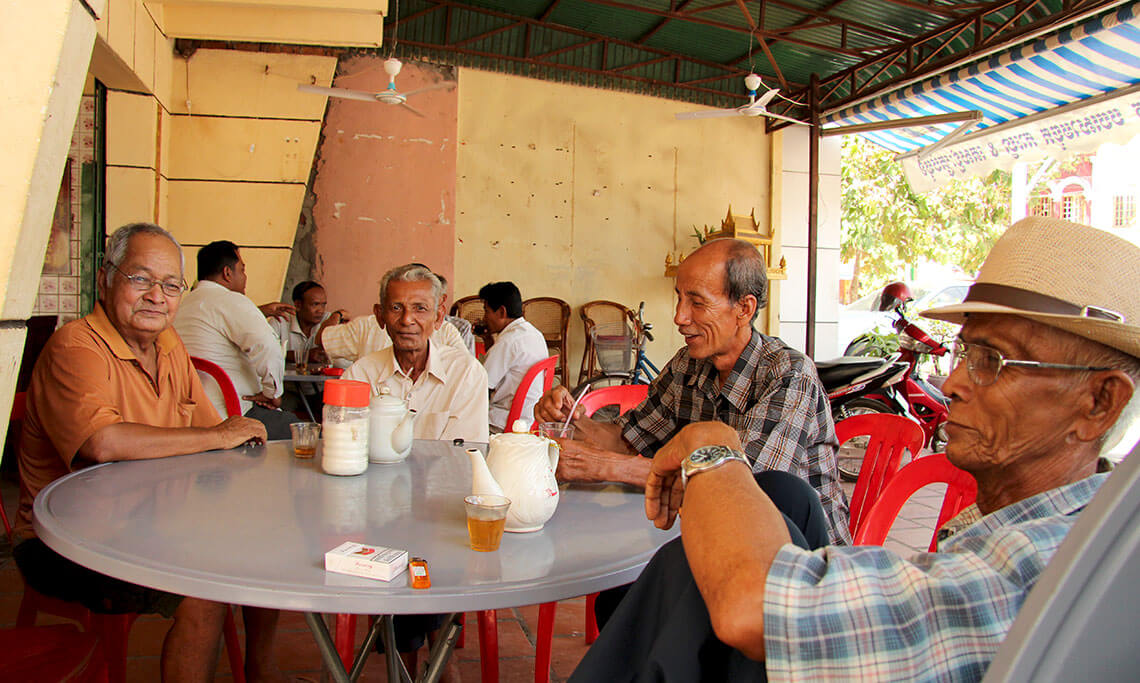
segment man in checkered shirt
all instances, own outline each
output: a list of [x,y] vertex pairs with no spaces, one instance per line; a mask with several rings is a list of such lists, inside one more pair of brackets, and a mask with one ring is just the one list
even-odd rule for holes
[[[677,306],[674,321],[686,342],[650,386],[648,399],[611,425],[590,420],[580,413],[575,418],[577,440],[563,440],[557,475],[563,481],[613,481],[644,487],[652,456],[686,424],[707,420],[723,421],[738,432],[754,472],[783,471],[807,481],[820,495],[828,536],[833,543],[850,543],[847,502],[839,481],[836,460],[837,440],[827,397],[811,361],[778,339],[762,335],[752,328],[757,314],[767,305],[768,287],[765,265],[757,249],[742,240],[720,239],[705,244],[680,264],[676,280]],[[555,387],[536,404],[535,414],[540,421],[565,421],[574,399],[563,387]]]
[[1055,219],[1032,217],[1015,224],[997,241],[963,303],[925,312],[926,316],[963,324],[955,350],[955,367],[942,388],[950,399],[947,458],[977,481],[977,501],[941,528],[937,552],[902,557],[879,546],[813,546],[752,478],[735,431],[718,422],[691,423],[657,452],[646,486],[646,515],[663,529],[672,526],[683,500],[682,538],[665,546],[643,572],[575,672],[570,681],[818,680],[932,681],[980,680],[1042,571],[1109,473],[1097,473],[1098,458],[1120,439],[1139,411],[1133,392],[1140,375],[1140,248],[1104,231]]

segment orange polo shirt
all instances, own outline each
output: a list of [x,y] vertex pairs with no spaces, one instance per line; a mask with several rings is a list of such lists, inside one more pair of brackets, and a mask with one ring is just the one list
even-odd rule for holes
[[32,504],[37,493],[49,483],[88,464],[76,458],[79,449],[97,430],[115,423],[134,423],[160,427],[210,427],[222,421],[206,396],[183,342],[171,327],[157,336],[157,376],[152,379],[107,317],[101,303],[96,303],[92,314],[64,325],[50,337],[35,365],[27,396],[27,409],[18,456],[21,481],[18,517],[15,532],[18,539],[32,538]]

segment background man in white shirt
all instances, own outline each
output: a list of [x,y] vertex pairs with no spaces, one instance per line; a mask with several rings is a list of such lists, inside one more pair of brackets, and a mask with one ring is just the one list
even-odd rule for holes
[[[226,372],[241,398],[242,414],[264,423],[270,440],[290,439],[289,423],[298,421],[296,417],[279,409],[283,392],[284,358],[282,344],[259,308],[244,294],[246,283],[245,265],[235,244],[228,241],[217,241],[203,247],[197,254],[199,283],[183,299],[173,324],[190,354],[216,363]],[[203,382],[206,393],[220,414],[227,414],[221,392],[215,382],[206,378]]]
[[[484,306],[484,324],[489,332],[499,334],[496,342],[488,351],[484,360],[490,391],[489,421],[492,429],[509,432],[512,426],[505,423],[521,380],[532,365],[548,357],[548,348],[543,334],[524,318],[521,293],[513,282],[494,282],[480,288],[478,295]],[[535,404],[542,395],[542,383],[534,381],[528,389],[520,418],[530,424],[533,420]]]
[[344,374],[342,378],[365,381],[370,385],[374,396],[378,395],[382,386],[387,386],[392,395],[408,401],[409,407],[417,411],[413,435],[419,439],[461,439],[485,443],[488,439],[488,389],[486,371],[465,348],[435,343],[433,332],[443,324],[442,285],[434,273],[419,264],[409,264],[389,270],[381,281],[381,303],[376,306],[384,328],[390,334],[392,344],[357,361]]
[[[328,312],[326,290],[320,283],[307,279],[293,287],[291,298],[297,314],[292,318],[269,318],[270,325],[279,338],[286,346],[286,365],[296,361],[296,353],[304,353],[308,362],[325,362],[328,358],[317,345],[315,340],[322,323],[331,318],[348,319],[344,309]],[[306,410],[306,404],[318,413],[323,404],[319,385],[299,382],[299,386],[288,386],[283,397],[283,408],[287,410]]]

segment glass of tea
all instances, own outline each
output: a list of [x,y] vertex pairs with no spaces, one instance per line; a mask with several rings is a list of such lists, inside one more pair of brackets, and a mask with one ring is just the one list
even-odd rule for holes
[[320,433],[320,424],[313,422],[300,422],[290,424],[292,439],[292,443],[295,456],[299,458],[312,458],[316,451]]
[[465,498],[466,516],[471,550],[483,552],[498,550],[504,531],[506,517],[511,501],[506,497],[494,495],[472,495]]

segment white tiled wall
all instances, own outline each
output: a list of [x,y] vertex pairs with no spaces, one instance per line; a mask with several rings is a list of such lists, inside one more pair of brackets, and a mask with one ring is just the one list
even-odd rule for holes
[[[780,337],[797,349],[804,350],[806,335],[808,232],[808,161],[809,145],[808,130],[802,126],[784,129],[782,140],[783,167],[781,180],[780,225],[783,247],[782,253],[787,262],[788,280],[782,282],[779,293],[780,317]],[[841,206],[839,138],[823,138],[820,147],[820,180],[817,210],[816,297],[815,358],[828,359],[838,355],[837,338],[840,228]]]
[[71,169],[71,230],[69,244],[69,271],[63,274],[43,273],[41,277],[33,315],[58,315],[61,323],[80,317],[80,241],[81,217],[82,163],[93,160],[94,150],[94,125],[95,99],[89,95],[82,98],[80,111],[73,134],[67,162]]

